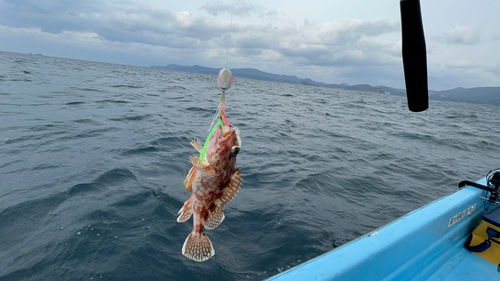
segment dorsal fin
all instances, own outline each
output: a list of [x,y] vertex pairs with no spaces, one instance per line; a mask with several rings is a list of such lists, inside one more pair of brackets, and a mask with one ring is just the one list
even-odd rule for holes
[[200,154],[203,148],[203,145],[199,139],[194,139],[190,142],[193,147],[194,147]]

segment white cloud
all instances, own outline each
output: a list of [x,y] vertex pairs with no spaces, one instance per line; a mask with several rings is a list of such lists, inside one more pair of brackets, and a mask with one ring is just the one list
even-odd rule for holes
[[480,29],[477,27],[457,25],[450,31],[444,35],[436,38],[437,42],[442,42],[447,44],[464,45],[469,45],[478,44],[480,41]]
[[255,15],[261,18],[275,18],[278,14],[276,10],[266,8],[266,7],[249,3],[243,0],[239,1],[235,0],[234,4],[231,2],[224,3],[220,1],[211,1],[200,7],[200,9],[205,10],[209,14],[213,16],[217,16],[223,13],[233,14],[239,16],[246,16]]
[[478,67],[478,63],[476,61],[464,59],[460,59],[453,61],[449,62],[446,66],[448,67],[455,68],[465,68],[469,69],[473,68]]
[[351,59],[356,61],[363,60],[365,54],[379,54],[384,57],[393,56],[397,59],[401,54],[394,52],[394,46],[399,42],[391,42],[387,40],[377,39],[379,35],[394,32],[397,28],[397,24],[393,22],[377,20],[369,21],[342,19],[337,21],[306,26],[296,26],[292,25],[284,28],[278,28],[271,25],[263,26],[238,26],[233,37],[235,47],[246,49],[271,49],[280,53],[285,57],[292,58],[301,58],[302,64],[333,65],[340,63],[345,64]]
[[6,37],[29,37],[47,41],[54,40],[62,43],[69,44],[81,44],[85,42],[91,42],[102,41],[98,34],[94,32],[80,32],[63,30],[61,33],[57,34],[50,33],[42,31],[40,28],[15,28],[3,26],[0,25],[0,34]]
[[177,22],[180,27],[185,28],[192,26],[196,24],[197,19],[195,16],[191,15],[187,12],[180,12],[176,13],[176,18]]

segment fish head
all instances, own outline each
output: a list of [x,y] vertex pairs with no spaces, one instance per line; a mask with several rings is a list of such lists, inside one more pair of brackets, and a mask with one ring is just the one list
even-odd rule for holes
[[207,152],[206,157],[208,162],[220,171],[233,169],[236,162],[236,158],[241,148],[241,142],[240,133],[237,127],[231,126],[223,126],[219,124],[212,135],[207,147]]

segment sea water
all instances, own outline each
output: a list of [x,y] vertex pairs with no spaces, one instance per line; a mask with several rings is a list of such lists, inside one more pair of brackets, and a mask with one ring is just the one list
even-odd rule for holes
[[215,76],[59,58],[0,52],[0,280],[262,280],[331,250],[456,190],[460,180],[479,180],[490,170],[500,167],[500,107],[462,103],[431,101],[427,112],[409,113],[405,97],[254,80],[235,77],[233,86],[226,94],[226,112],[229,122],[241,130],[242,146],[237,163],[244,180],[241,191],[225,208],[226,219],[217,229],[206,232],[215,247],[216,256],[203,263],[191,261],[181,254],[182,245],[192,228],[192,221],[176,223],[177,212],[190,195],[181,184],[190,169],[189,157],[197,153],[189,142],[194,138],[205,139],[221,95]]

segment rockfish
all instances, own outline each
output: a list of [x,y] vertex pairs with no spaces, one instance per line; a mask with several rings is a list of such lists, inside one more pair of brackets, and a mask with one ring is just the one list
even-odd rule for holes
[[[239,188],[241,179],[239,169],[235,167],[236,159],[241,147],[241,141],[238,128],[231,126],[222,126],[220,122],[215,129],[208,143],[203,161],[197,156],[192,156],[189,161],[193,165],[183,183],[188,192],[192,192],[190,199],[186,201],[180,211],[176,222],[186,222],[193,214],[193,229],[191,233],[184,242],[182,249],[182,254],[188,258],[200,262],[207,260],[213,256],[215,252],[211,242],[204,232],[203,228],[210,230],[216,228],[224,219],[223,207],[232,199]],[[199,140],[193,140],[191,143],[196,150],[201,153],[203,147]]]

